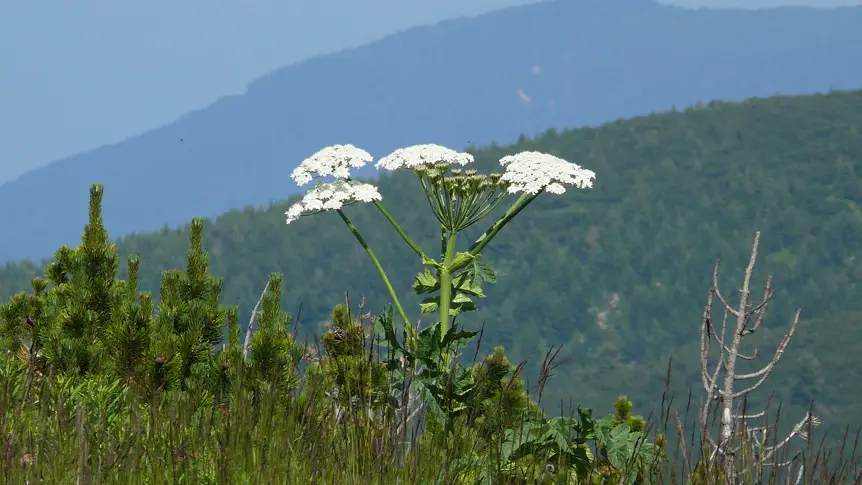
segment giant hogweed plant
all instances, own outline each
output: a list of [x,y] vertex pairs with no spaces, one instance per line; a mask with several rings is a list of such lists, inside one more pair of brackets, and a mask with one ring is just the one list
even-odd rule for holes
[[[455,351],[479,333],[459,329],[455,319],[460,314],[476,310],[475,299],[485,297],[482,284],[496,281],[496,274],[490,266],[480,261],[482,251],[506,225],[542,194],[563,194],[568,187],[582,188],[591,187],[595,176],[594,172],[549,154],[529,151],[503,157],[499,161],[504,173],[482,174],[465,167],[473,162],[473,156],[433,144],[424,144],[399,149],[377,161],[376,168],[387,170],[408,170],[413,172],[439,225],[440,235],[440,254],[436,259],[417,245],[384,206],[381,195],[376,186],[351,180],[351,171],[372,162],[373,158],[368,152],[352,145],[336,145],[324,148],[302,162],[292,173],[292,178],[300,187],[316,180],[315,186],[285,212],[287,225],[301,217],[334,210],[366,252],[377,269],[403,324],[403,337],[400,342],[394,329],[392,309],[378,320],[385,341],[391,352],[390,367],[394,378],[406,381],[406,370],[414,371],[420,396],[434,414],[445,416],[449,430],[454,419],[467,412],[470,396],[476,391],[471,369],[456,365]],[[348,205],[361,202],[373,204],[389,222],[404,242],[416,253],[424,268],[415,278],[412,288],[416,294],[426,296],[420,303],[421,314],[436,314],[436,321],[421,331],[414,327],[377,256],[342,209]],[[466,229],[485,220],[506,198],[507,194],[520,194],[518,199],[465,250],[457,251],[458,236]]]
[[[484,297],[482,282],[494,282],[495,274],[489,266],[479,262],[482,251],[509,222],[538,197],[544,193],[563,194],[567,185],[579,188],[591,187],[595,174],[591,171],[552,155],[536,152],[522,152],[499,159],[506,172],[484,175],[475,170],[459,168],[473,162],[473,156],[433,144],[424,144],[399,149],[376,162],[376,168],[391,171],[405,169],[415,173],[428,201],[431,210],[440,225],[441,245],[439,260],[433,259],[410,238],[383,205],[381,195],[375,186],[351,180],[350,171],[374,160],[369,153],[351,145],[334,145],[321,150],[302,162],[291,175],[300,187],[318,178],[318,183],[284,213],[288,224],[303,216],[331,210],[336,211],[375,264],[404,324],[405,346],[415,353],[418,344],[416,333],[377,257],[342,209],[346,205],[359,202],[372,203],[391,224],[403,240],[419,257],[425,269],[416,276],[413,288],[418,295],[440,293],[424,299],[420,305],[423,314],[438,313],[438,320],[434,325],[438,339],[443,341],[452,326],[451,319],[461,313],[477,310],[473,299]],[[522,194],[466,251],[456,251],[456,243],[459,233],[483,220],[504,200],[506,194]],[[334,181],[320,181],[326,177],[334,177]]]

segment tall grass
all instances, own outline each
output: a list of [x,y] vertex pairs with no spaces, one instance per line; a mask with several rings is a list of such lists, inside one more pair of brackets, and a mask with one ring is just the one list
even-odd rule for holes
[[[465,344],[475,335],[453,326],[445,333],[434,333],[435,326],[416,331],[415,351],[407,352],[395,336],[391,310],[375,320],[361,308],[354,319],[349,299],[334,308],[326,333],[309,346],[295,339],[299,322],[281,310],[279,295],[281,275],[273,273],[241,343],[237,309],[220,305],[221,281],[207,274],[207,257],[201,246],[202,220],[192,221],[187,270],[164,273],[158,309],[149,295],[137,293],[138,258],[129,258],[129,281],[116,280],[117,256],[101,224],[101,186],[92,186],[90,217],[81,248],[60,248],[44,279],[34,278],[32,296],[22,292],[0,308],[0,481],[10,484],[140,485],[183,484],[586,484],[720,484],[729,483],[862,484],[857,449],[859,434],[846,431],[837,445],[815,434],[810,413],[807,430],[794,430],[794,441],[771,455],[756,448],[779,444],[780,405],[766,410],[761,426],[747,426],[719,448],[712,445],[718,406],[703,406],[690,392],[684,406],[674,406],[669,365],[660,407],[646,419],[632,413],[632,403],[621,396],[612,414],[599,419],[587,408],[559,405],[559,416],[550,420],[541,406],[544,386],[559,363],[553,348],[544,356],[535,388],[526,389],[521,374],[525,366],[511,364],[500,347],[479,359],[483,334],[479,332],[472,365],[464,365],[452,343]],[[221,343],[225,322],[229,337]],[[260,327],[252,336],[255,317]]]
[[[575,478],[567,468],[531,456],[519,461],[513,474],[512,467],[498,461],[505,444],[498,442],[491,450],[472,427],[457,422],[451,433],[430,432],[420,413],[406,432],[399,432],[395,415],[374,416],[361,406],[346,410],[338,420],[332,401],[304,386],[287,396],[263,385],[246,386],[239,380],[231,384],[229,404],[220,405],[209,390],[201,388],[160,392],[147,397],[136,394],[133,388],[107,378],[80,380],[43,376],[33,384],[28,398],[23,400],[25,368],[7,354],[0,375],[0,479],[7,484],[235,484],[330,483],[334,484],[517,483],[625,483],[602,459],[605,446],[593,439],[589,447],[595,459],[587,475]],[[675,406],[669,392],[670,366],[659,412],[649,417],[645,430],[655,443],[667,448],[650,463],[648,475],[637,478],[638,483],[727,483],[715,467],[708,472],[704,464],[708,452],[691,418],[694,399],[690,393],[683,407]],[[837,446],[828,443],[825,434],[816,444],[811,429],[804,447],[786,452],[770,461],[742,462],[743,483],[862,484],[857,452],[859,434],[846,431]],[[525,434],[527,420],[504,425]],[[478,471],[496,465],[500,467],[482,477]],[[743,437],[740,447],[750,446]],[[788,461],[794,466],[776,466]],[[571,408],[564,414],[576,416]]]

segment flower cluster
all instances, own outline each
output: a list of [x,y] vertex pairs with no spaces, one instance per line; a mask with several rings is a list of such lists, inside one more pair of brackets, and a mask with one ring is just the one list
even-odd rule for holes
[[464,170],[442,163],[417,166],[412,169],[417,175],[430,203],[432,210],[442,226],[454,232],[458,232],[477,222],[497,206],[506,194],[508,183],[501,181],[501,174],[482,175],[473,169]]
[[565,184],[578,188],[592,187],[595,173],[578,165],[549,154],[532,151],[526,151],[516,154],[503,157],[499,162],[506,169],[501,179],[510,184],[507,190],[511,193],[526,192],[534,195],[543,189],[549,193],[560,194],[565,192]]
[[375,165],[378,169],[383,168],[389,170],[396,170],[400,168],[406,168],[411,169],[422,166],[430,166],[442,164],[449,165],[465,165],[473,161],[473,156],[467,153],[457,152],[451,149],[435,144],[423,144],[397,149],[389,155],[380,159]]
[[[379,169],[394,170],[404,168],[411,169],[418,175],[436,216],[444,226],[454,231],[462,230],[482,218],[501,201],[504,192],[515,193],[523,192],[535,195],[542,191],[557,194],[565,193],[566,185],[578,188],[591,187],[596,173],[547,153],[527,151],[501,158],[498,162],[506,169],[504,174],[479,175],[475,170],[463,170],[458,167],[474,162],[474,156],[434,144],[421,144],[398,149],[378,161],[375,166]],[[337,210],[350,203],[380,201],[382,197],[375,186],[350,180],[351,170],[362,167],[374,160],[368,152],[351,144],[327,146],[304,160],[290,175],[300,187],[320,177],[335,177],[334,182],[320,182],[285,213],[288,225],[302,215],[331,210]]]
[[372,156],[366,151],[349,144],[329,146],[317,152],[305,160],[292,172],[291,177],[301,187],[316,178],[332,176],[337,180],[330,182],[320,182],[303,196],[302,200],[294,204],[285,212],[287,225],[296,220],[301,216],[329,210],[337,210],[351,203],[376,201],[382,198],[375,186],[350,180],[350,170],[362,167],[373,160]]
[[344,145],[335,145],[324,148],[305,160],[290,175],[299,186],[305,185],[317,177],[333,176],[338,179],[350,179],[350,169],[362,167],[373,160],[372,156],[366,151],[349,144]]
[[321,183],[306,193],[301,201],[294,204],[285,212],[287,225],[301,216],[329,210],[337,210],[349,204],[357,202],[370,202],[382,200],[382,196],[374,185],[348,180],[338,180],[333,182]]
[[423,181],[427,179],[430,186],[437,190],[443,190],[448,194],[460,197],[467,197],[489,189],[495,190],[508,185],[500,181],[502,175],[498,174],[484,175],[478,174],[477,170],[463,170],[456,168],[450,170],[448,166],[439,164],[428,167],[418,167],[414,170]]

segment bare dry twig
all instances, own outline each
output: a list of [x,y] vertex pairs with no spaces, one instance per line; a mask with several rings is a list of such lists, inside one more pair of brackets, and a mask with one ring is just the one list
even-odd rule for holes
[[254,308],[251,314],[250,319],[248,325],[243,347],[243,357],[246,361],[248,359],[249,347],[253,331],[253,325],[256,319],[260,306],[265,295],[268,289],[270,283],[268,280],[264,289],[261,294],[259,299]]
[[[712,285],[708,293],[701,324],[701,379],[706,395],[700,413],[700,429],[702,438],[708,443],[711,452],[707,465],[711,468],[720,459],[726,479],[734,481],[740,472],[737,468],[740,457],[737,453],[744,449],[747,454],[755,453],[754,459],[775,466],[788,466],[793,460],[781,464],[774,460],[775,454],[795,437],[806,439],[805,425],[816,425],[819,421],[810,412],[794,426],[786,437],[768,446],[766,440],[772,426],[753,427],[748,425],[748,420],[762,418],[767,414],[766,409],[757,413],[734,412],[734,403],[741,398],[744,402],[750,393],[762,387],[786,349],[798,325],[801,309],[797,309],[787,332],[780,340],[770,360],[756,372],[740,373],[737,364],[740,359],[750,361],[757,357],[757,349],[750,355],[745,355],[740,352],[743,337],[753,334],[760,328],[773,295],[771,274],[767,279],[762,299],[753,305],[749,300],[751,280],[758,252],[760,233],[756,232],[737,305],[732,307],[721,292],[718,284],[719,260],[715,261],[712,278]],[[720,406],[719,436],[717,440],[710,435],[709,412],[713,406]],[[721,328],[717,333],[712,321],[713,304],[717,298],[724,316]],[[715,366],[710,366],[710,347],[712,342],[718,343],[719,351]],[[756,378],[755,383],[740,390],[736,388],[738,382]],[[742,446],[736,438],[741,438],[754,446]],[[735,320],[728,330],[729,315]],[[719,375],[723,369],[723,379],[719,383]]]

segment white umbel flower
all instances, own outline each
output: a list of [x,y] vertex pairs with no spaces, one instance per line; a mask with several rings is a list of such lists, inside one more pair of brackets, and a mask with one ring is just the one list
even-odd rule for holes
[[549,193],[558,194],[564,193],[566,185],[578,188],[592,187],[595,173],[578,165],[549,154],[533,151],[527,151],[512,155],[506,156],[500,159],[500,163],[506,170],[500,179],[510,184],[507,190],[511,193],[526,192],[534,195],[543,189]]
[[375,165],[378,169],[383,168],[389,170],[396,170],[400,168],[411,168],[436,164],[456,165],[465,165],[473,161],[473,156],[467,153],[458,152],[440,145],[432,144],[422,144],[398,149],[385,157],[381,158]]
[[373,158],[368,152],[349,144],[344,145],[335,145],[324,148],[305,160],[290,175],[299,186],[305,185],[317,177],[332,176],[339,179],[346,179],[350,177],[350,169],[359,168],[371,162]]
[[339,180],[332,182],[320,183],[304,195],[300,201],[294,204],[285,212],[287,225],[295,221],[301,216],[320,212],[340,209],[346,205],[358,202],[370,202],[382,200],[382,196],[374,185],[346,180]]

